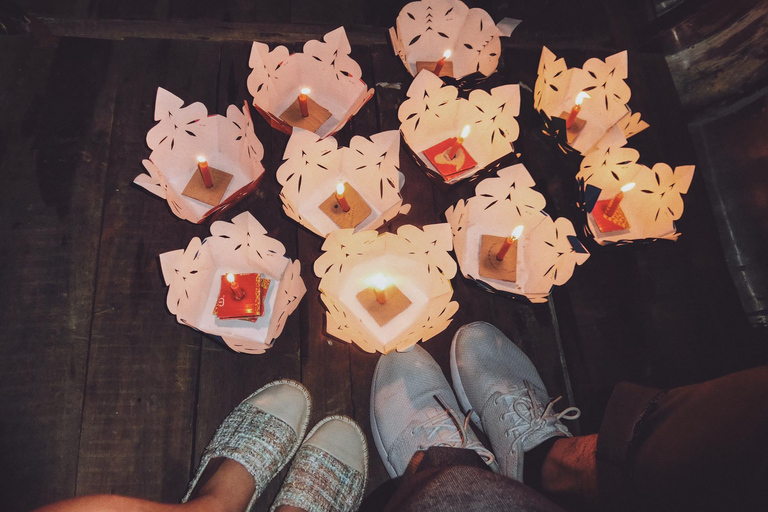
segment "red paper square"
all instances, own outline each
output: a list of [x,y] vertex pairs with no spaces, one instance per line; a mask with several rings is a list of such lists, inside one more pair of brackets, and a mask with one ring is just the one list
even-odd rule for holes
[[453,160],[448,160],[444,154],[453,144],[456,140],[455,136],[425,150],[424,154],[427,158],[443,177],[448,179],[457,174],[472,168],[478,164],[466,150],[463,145],[460,145],[455,157]]
[[620,205],[618,205],[613,215],[609,218],[605,216],[605,211],[612,199],[607,200],[601,200],[597,201],[591,213],[599,230],[603,233],[628,230],[630,226],[622,210]]
[[231,286],[225,275],[221,275],[221,280],[220,293],[214,311],[219,319],[247,319],[251,317],[257,317],[261,315],[263,311],[262,306],[262,292],[260,284],[260,275],[255,273],[249,274],[236,274],[235,277],[238,284],[245,292],[245,297],[241,300],[236,300],[232,291]]

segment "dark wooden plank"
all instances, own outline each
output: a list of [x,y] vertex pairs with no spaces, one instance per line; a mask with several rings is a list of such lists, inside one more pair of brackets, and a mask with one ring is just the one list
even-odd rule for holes
[[121,69],[104,206],[104,218],[85,399],[77,488],[78,495],[107,492],[167,501],[178,501],[187,484],[191,468],[194,417],[201,334],[178,323],[165,307],[166,288],[159,273],[158,254],[185,247],[192,237],[208,235],[208,226],[191,224],[173,216],[165,202],[131,184],[135,176],[144,170],[139,161],[150,153],[145,144],[146,132],[152,127],[156,89],[159,85],[183,98],[187,104],[200,100],[212,110],[216,102],[217,79],[215,71],[208,74],[197,72],[202,69],[217,70],[219,49],[216,44],[169,41],[130,41],[117,44],[117,57]]
[[327,0],[323,2],[318,2],[311,0],[291,0],[291,17],[290,22],[296,24],[308,23],[317,24],[323,24],[335,28],[339,26],[360,25],[366,24],[367,12],[366,3],[353,0]]
[[[288,320],[282,334],[265,354],[257,355],[238,354],[207,338],[203,339],[198,390],[198,403],[195,428],[195,464],[220,423],[239,402],[263,385],[281,378],[301,379],[300,355],[300,332],[299,315],[297,311]],[[278,195],[280,190],[274,172],[282,158],[282,152],[272,151],[271,141],[273,129],[254,109],[252,113],[256,133],[265,148],[264,164],[266,172],[258,189],[226,215],[227,220],[242,211],[250,211],[254,216],[268,231],[268,235],[277,239],[285,245],[287,256],[293,259],[297,257],[297,225],[284,216]],[[218,112],[225,115],[228,105],[233,104],[242,107],[243,102],[252,100],[246,88],[246,80],[250,70],[247,64],[251,46],[246,43],[228,43],[223,45],[219,69]],[[278,491],[282,480],[280,476],[266,489],[254,510],[267,510]]]
[[180,19],[211,20],[227,22],[286,23],[290,23],[291,2],[275,2],[244,0],[229,0],[222,2],[212,2],[205,0],[172,0],[172,20]]
[[0,112],[5,120],[0,131],[0,173],[3,177],[4,200],[0,201],[0,235],[4,241],[4,262],[0,269],[3,288],[0,294],[0,417],[0,442],[5,456],[0,475],[0,491],[5,496],[3,510],[20,511],[74,495],[87,354],[101,222],[102,202],[116,85],[114,69],[109,66],[112,43],[105,41],[64,40],[47,48],[38,48],[29,39],[0,37]]
[[93,14],[92,18],[103,19],[140,20],[167,20],[171,18],[172,0],[133,0],[129,2],[125,2],[121,0],[93,0],[94,2],[91,8]]

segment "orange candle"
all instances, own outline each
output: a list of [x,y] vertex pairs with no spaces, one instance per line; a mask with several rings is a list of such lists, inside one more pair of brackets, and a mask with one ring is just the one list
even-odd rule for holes
[[298,97],[299,105],[302,117],[308,117],[309,114],[308,109],[308,95],[310,92],[310,88],[302,88]]
[[344,195],[345,191],[345,186],[343,182],[339,182],[336,189],[336,198],[339,205],[345,213],[351,209]]
[[446,59],[450,58],[451,54],[451,50],[446,50],[444,53],[443,57],[438,61],[433,71],[436,76],[439,76],[446,61]]
[[213,187],[213,183],[211,175],[207,161],[204,156],[198,156],[198,168],[203,180],[205,187],[209,188]]
[[628,192],[637,185],[633,182],[625,185],[621,187],[620,191],[617,195],[612,198],[605,210],[605,217],[610,217],[614,215],[618,207],[624,196],[624,192]]
[[456,154],[463,143],[465,138],[467,137],[470,131],[470,125],[465,125],[460,135],[449,148],[446,153],[447,157],[452,160],[456,155]]
[[245,291],[240,287],[235,278],[235,275],[229,272],[226,277],[228,282],[230,283],[231,289],[235,300],[242,300],[245,296]]
[[519,224],[513,231],[511,235],[505,240],[496,256],[497,261],[502,261],[511,247],[514,242],[521,236],[524,226]]
[[380,304],[386,304],[386,290],[389,285],[389,279],[382,274],[376,274],[370,280],[373,286],[377,301]]
[[575,121],[581,109],[581,105],[584,99],[587,99],[591,97],[587,93],[582,91],[577,95],[575,100],[575,104],[566,120],[566,129],[570,129]]

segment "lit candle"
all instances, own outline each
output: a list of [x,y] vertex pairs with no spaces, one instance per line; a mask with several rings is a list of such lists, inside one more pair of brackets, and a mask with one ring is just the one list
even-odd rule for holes
[[464,140],[469,134],[470,130],[470,125],[465,125],[460,135],[454,142],[446,152],[447,157],[452,160],[456,155],[456,154]]
[[435,75],[439,76],[440,73],[446,61],[446,59],[450,58],[451,54],[451,50],[446,50],[444,53],[443,57],[438,61],[433,71]]
[[611,200],[605,210],[605,217],[609,217],[613,216],[617,209],[624,196],[624,192],[627,192],[634,188],[636,184],[632,182],[621,187],[620,192],[615,196]]
[[523,225],[519,225],[514,228],[511,235],[504,241],[499,251],[496,256],[497,261],[502,261],[511,247],[514,242],[520,237],[523,231],[524,227]]
[[380,304],[386,304],[386,289],[389,285],[389,279],[382,274],[377,274],[372,276],[370,280],[376,296],[377,302]]
[[343,182],[338,182],[336,189],[336,198],[339,205],[344,212],[347,212],[351,209],[344,195],[345,193],[345,186]]
[[305,87],[301,89],[300,94],[298,98],[299,105],[302,117],[308,117],[309,114],[308,109],[308,94],[310,93],[310,89]]
[[198,164],[198,168],[201,174],[205,187],[209,188],[213,187],[213,183],[211,175],[207,161],[204,156],[197,156]]
[[566,129],[570,129],[577,117],[581,109],[581,105],[584,99],[587,99],[591,97],[585,92],[583,91],[577,94],[575,101],[575,104],[570,113],[566,121]]
[[245,291],[240,287],[235,278],[235,275],[229,272],[226,277],[227,280],[230,284],[233,295],[236,300],[242,300],[245,296]]

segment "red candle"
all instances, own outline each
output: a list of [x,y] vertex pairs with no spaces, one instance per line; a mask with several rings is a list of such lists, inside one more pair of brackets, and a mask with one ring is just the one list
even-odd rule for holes
[[451,54],[451,50],[446,50],[444,53],[443,57],[438,61],[433,71],[436,76],[439,76],[445,63],[447,58],[450,58]]
[[302,117],[308,117],[309,114],[308,109],[308,95],[310,92],[310,88],[302,88],[299,97],[298,96],[299,105]]
[[351,209],[344,195],[345,191],[345,186],[343,182],[339,182],[336,189],[336,198],[339,205],[345,213]]
[[381,274],[375,274],[371,279],[378,304],[386,304],[386,289],[389,285],[389,281],[385,275]]
[[207,161],[204,156],[198,156],[198,168],[201,174],[205,187],[209,188],[213,187],[213,183],[211,175]]
[[226,277],[230,284],[233,295],[236,300],[242,300],[245,296],[245,291],[240,287],[235,278],[234,274],[228,273]]
[[605,217],[612,217],[615,213],[618,207],[624,196],[624,192],[627,192],[635,187],[635,183],[628,183],[622,187],[617,195],[612,198],[605,210]]
[[514,242],[519,238],[522,233],[524,226],[520,225],[515,228],[510,236],[506,238],[496,256],[497,261],[502,261],[511,247]]
[[470,125],[466,125],[463,129],[460,135],[454,142],[446,152],[447,157],[452,160],[463,143],[465,138],[467,137],[470,131]]
[[566,129],[570,129],[575,121],[581,109],[581,105],[584,99],[591,98],[588,94],[582,91],[577,95],[575,100],[575,104],[566,120]]

